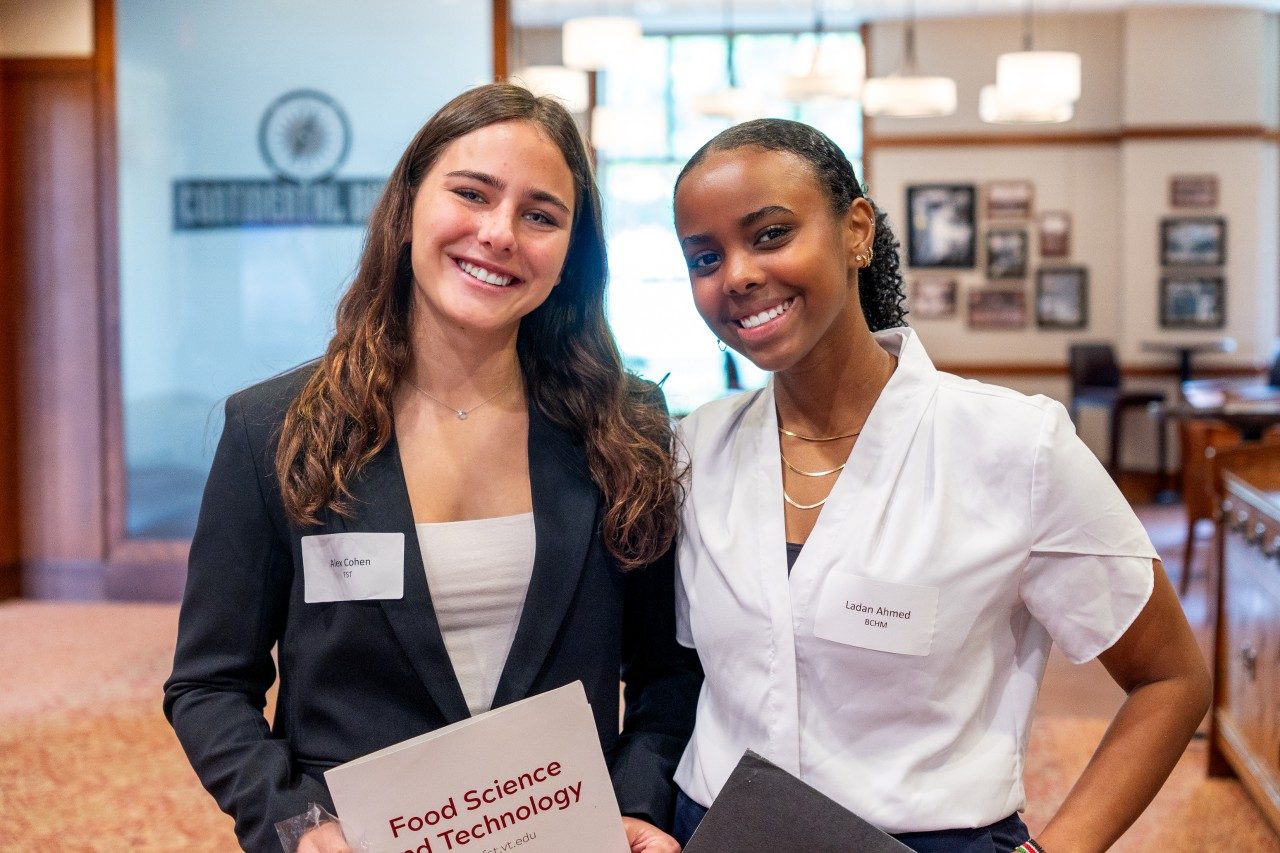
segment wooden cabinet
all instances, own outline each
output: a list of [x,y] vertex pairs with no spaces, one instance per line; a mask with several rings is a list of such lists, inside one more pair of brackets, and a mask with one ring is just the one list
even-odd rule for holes
[[1220,474],[1224,497],[1220,509],[1218,543],[1221,557],[1216,606],[1215,694],[1211,730],[1210,773],[1237,775],[1275,831],[1280,835],[1280,451],[1273,447],[1229,450],[1221,461]]

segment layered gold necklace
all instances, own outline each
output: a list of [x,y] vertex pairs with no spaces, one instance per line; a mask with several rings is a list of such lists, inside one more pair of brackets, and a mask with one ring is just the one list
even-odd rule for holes
[[[805,442],[816,443],[822,443],[858,437],[862,429],[838,435],[822,437],[809,436],[798,433],[779,426],[778,430],[780,434]],[[818,478],[837,474],[845,468],[848,460],[836,467],[819,471],[807,471],[796,466],[780,451],[781,458],[786,468],[798,475],[811,478]],[[795,509],[805,511],[817,509],[824,505],[830,496],[830,488],[827,495],[817,502],[810,504],[803,504],[795,500],[787,491],[784,482],[783,491],[784,501]]]

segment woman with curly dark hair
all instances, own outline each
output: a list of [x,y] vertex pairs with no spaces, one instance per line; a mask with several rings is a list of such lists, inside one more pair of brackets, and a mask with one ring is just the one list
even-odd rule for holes
[[[626,375],[604,315],[606,264],[600,204],[587,153],[572,118],[558,103],[510,85],[488,85],[460,94],[427,122],[406,149],[372,215],[359,268],[337,311],[336,331],[322,359],[231,396],[193,542],[173,673],[165,688],[165,709],[201,780],[231,816],[246,850],[279,849],[274,825],[317,804],[333,810],[322,774],[328,768],[488,709],[581,679],[590,699],[633,851],[672,851],[676,844],[656,827],[670,823],[673,766],[688,734],[700,674],[695,656],[674,643],[671,548],[676,530],[678,489],[667,417],[656,387]],[[300,850],[344,850],[341,835],[331,823],[307,833]],[[279,696],[270,728],[261,715],[266,693],[276,677],[272,649],[278,650]],[[627,690],[626,717],[618,726],[619,673]]]
[[709,403],[682,422],[680,439],[692,471],[678,552],[678,637],[699,653],[706,671],[694,733],[678,769],[677,840],[688,838],[746,748],[762,754],[918,851],[1039,850],[1017,813],[1025,803],[1021,775],[1034,699],[1052,641],[1077,663],[1097,656],[1129,697],[1076,785],[1040,837],[1048,851],[1104,851],[1130,825],[1158,790],[1206,711],[1209,686],[1204,662],[1149,539],[1104,469],[1078,439],[1060,403],[939,373],[904,320],[896,243],[886,219],[865,196],[845,155],[825,135],[801,123],[770,119],[731,127],[697,152],[676,181],[675,216],[696,307],[722,341],[774,375],[766,389]]

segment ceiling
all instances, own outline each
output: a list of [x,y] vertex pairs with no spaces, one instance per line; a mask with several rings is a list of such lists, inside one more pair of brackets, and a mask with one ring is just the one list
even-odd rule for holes
[[1221,6],[1258,8],[1280,12],[1280,0],[1093,0],[511,0],[512,16],[517,27],[557,27],[570,17],[605,14],[635,15],[649,32],[723,31],[729,6],[732,10],[734,29],[741,31],[801,31],[813,29],[815,8],[822,8],[827,29],[851,29],[866,21],[904,18],[912,1],[919,17],[964,17],[1023,13],[1032,2],[1035,14],[1111,10],[1140,6]]

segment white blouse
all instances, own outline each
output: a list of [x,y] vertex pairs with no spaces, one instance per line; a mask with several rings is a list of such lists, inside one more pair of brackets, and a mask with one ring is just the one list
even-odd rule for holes
[[744,750],[754,749],[888,832],[983,827],[1024,807],[1021,775],[1033,706],[1052,641],[1077,663],[1094,657],[1121,637],[1150,597],[1156,553],[1138,520],[1093,454],[1079,441],[1062,405],[1042,396],[1030,396],[937,372],[911,329],[878,332],[877,341],[899,360],[791,573],[787,573],[779,443],[772,387],[707,404],[682,422],[681,441],[693,469],[678,555],[678,638],[699,652],[707,676],[700,697],[695,731],[675,776],[690,798],[709,806]]
[[416,525],[432,602],[452,665],[472,715],[489,710],[517,629],[532,574],[535,549],[534,515],[530,514],[442,523],[420,523]]

